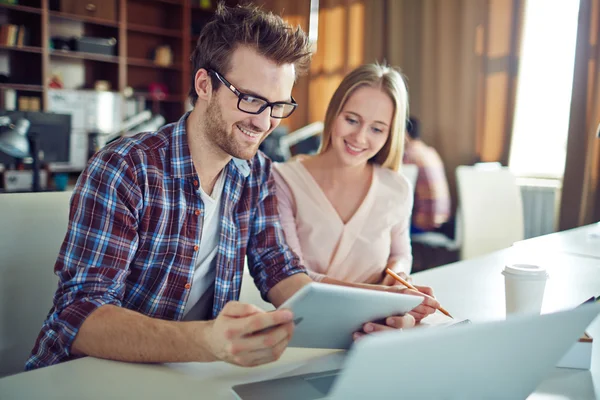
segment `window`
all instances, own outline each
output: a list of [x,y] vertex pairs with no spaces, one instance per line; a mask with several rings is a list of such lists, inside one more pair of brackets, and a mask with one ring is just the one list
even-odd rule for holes
[[516,105],[509,162],[510,169],[518,176],[549,178],[562,178],[564,170],[571,98],[579,4],[579,0],[527,0],[526,6],[516,100]]

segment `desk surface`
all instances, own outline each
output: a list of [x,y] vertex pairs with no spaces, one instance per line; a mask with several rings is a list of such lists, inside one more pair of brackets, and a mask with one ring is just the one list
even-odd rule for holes
[[543,250],[550,250],[554,252],[559,252],[600,259],[600,222],[589,225],[525,240],[515,243],[515,246],[525,246],[534,249]]
[[[325,350],[291,348],[287,350],[279,361],[264,366],[247,369],[223,363],[201,363],[138,365],[86,358],[8,377],[0,380],[0,399],[58,398],[97,399],[114,398],[188,398],[231,399],[230,387],[236,384],[338,368],[343,360],[344,353]],[[561,253],[550,256],[516,247],[499,251],[486,256],[415,274],[415,283],[433,286],[441,303],[458,318],[468,318],[477,321],[504,318],[504,302],[503,277],[500,272],[505,264],[517,262],[536,262],[546,266],[550,274],[543,306],[544,312],[577,305],[590,296],[600,294],[599,260]],[[589,399],[600,398],[600,346],[595,345],[591,371],[556,369],[538,388],[529,399]],[[600,318],[587,331],[594,337],[600,337]],[[431,362],[424,358],[423,363]]]

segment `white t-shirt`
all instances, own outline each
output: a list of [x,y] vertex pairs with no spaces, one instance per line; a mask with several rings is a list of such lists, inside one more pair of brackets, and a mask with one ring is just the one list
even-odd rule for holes
[[225,173],[222,172],[217,180],[210,196],[205,193],[200,185],[198,190],[204,205],[204,213],[203,224],[198,253],[198,256],[195,263],[195,270],[189,296],[186,305],[184,313],[184,320],[206,320],[210,314],[214,292],[214,283],[216,271],[216,258],[220,233],[221,207],[222,192],[224,187]]

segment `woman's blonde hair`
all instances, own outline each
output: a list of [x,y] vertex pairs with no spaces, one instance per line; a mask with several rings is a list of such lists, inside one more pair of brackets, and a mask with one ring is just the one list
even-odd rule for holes
[[355,69],[344,78],[334,93],[328,106],[325,118],[321,144],[319,154],[327,151],[331,143],[331,136],[334,123],[348,99],[358,88],[368,86],[378,88],[388,95],[394,104],[394,112],[388,138],[382,149],[369,161],[395,171],[399,170],[403,155],[406,120],[408,116],[408,94],[405,82],[400,72],[389,66],[374,63],[360,66]]

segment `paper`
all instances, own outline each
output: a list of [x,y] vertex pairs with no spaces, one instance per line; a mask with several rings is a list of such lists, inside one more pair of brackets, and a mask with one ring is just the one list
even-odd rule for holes
[[450,326],[468,324],[472,322],[467,319],[459,320],[453,319],[446,316],[440,313],[434,313],[426,318],[416,325],[416,328],[441,327],[439,326]]

